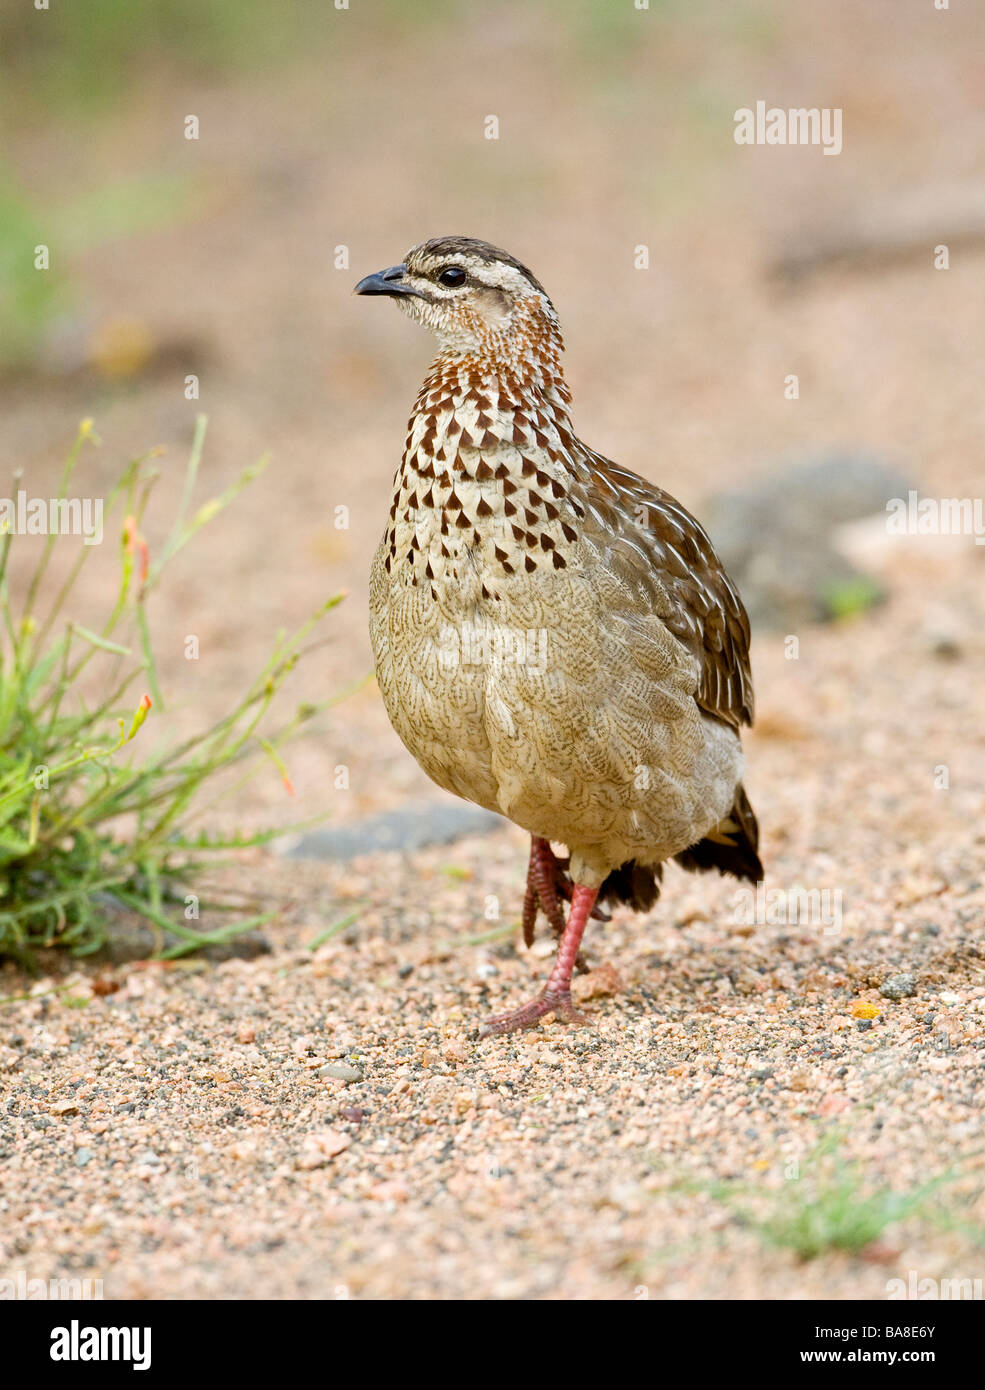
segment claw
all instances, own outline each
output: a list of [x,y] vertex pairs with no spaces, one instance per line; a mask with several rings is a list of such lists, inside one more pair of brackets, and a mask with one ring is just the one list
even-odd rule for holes
[[536,890],[530,879],[530,875],[528,870],[528,880],[524,898],[522,917],[522,926],[524,942],[528,949],[533,943],[538,907],[538,900]]
[[557,1021],[577,1025],[586,1024],[589,1020],[573,1004],[569,990],[557,991],[546,988],[540,995],[514,1011],[495,1016],[487,1020],[480,1030],[479,1037],[484,1038],[523,1030],[533,1027],[546,1015],[553,1014]]

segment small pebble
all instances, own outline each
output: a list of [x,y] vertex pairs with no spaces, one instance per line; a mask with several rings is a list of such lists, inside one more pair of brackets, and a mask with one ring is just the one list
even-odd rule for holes
[[333,1078],[347,1083],[361,1082],[364,1078],[363,1072],[357,1067],[344,1063],[330,1063],[318,1068],[318,1076]]
[[329,1162],[347,1149],[352,1143],[351,1137],[334,1129],[326,1129],[308,1134],[304,1138],[301,1152],[296,1162],[297,1169],[308,1171],[327,1166]]
[[914,977],[911,973],[902,972],[886,979],[880,987],[880,994],[884,997],[894,1001],[898,1001],[905,997],[910,997],[916,994],[916,986]]

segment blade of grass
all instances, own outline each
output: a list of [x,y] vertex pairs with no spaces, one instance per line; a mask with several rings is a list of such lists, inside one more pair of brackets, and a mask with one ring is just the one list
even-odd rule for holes
[[361,911],[367,904],[359,903],[355,909],[344,917],[331,925],[316,936],[308,947],[309,951],[314,951],[355,923],[359,918]]

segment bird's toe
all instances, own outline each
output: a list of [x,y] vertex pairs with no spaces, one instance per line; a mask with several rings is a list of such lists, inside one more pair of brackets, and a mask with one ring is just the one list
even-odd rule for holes
[[556,1021],[577,1025],[587,1024],[590,1020],[575,1007],[569,991],[545,989],[542,993],[516,1010],[489,1018],[482,1026],[479,1035],[480,1039],[524,1030],[532,1027],[549,1014],[553,1014]]

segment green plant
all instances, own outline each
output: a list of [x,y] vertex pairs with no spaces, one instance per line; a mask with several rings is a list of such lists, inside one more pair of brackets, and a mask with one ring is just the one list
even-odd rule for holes
[[786,1179],[781,1188],[719,1183],[683,1185],[692,1191],[699,1190],[731,1209],[739,1223],[753,1229],[765,1243],[794,1251],[801,1260],[808,1261],[829,1250],[858,1253],[881,1237],[889,1226],[928,1211],[939,1188],[950,1179],[948,1174],[932,1179],[908,1192],[898,1192],[867,1177],[863,1164],[843,1159],[837,1151],[840,1136],[832,1133],[819,1143],[802,1161],[798,1177]]
[[[14,534],[7,519],[0,541],[0,951],[15,954],[39,945],[69,945],[78,955],[96,950],[103,940],[105,898],[138,912],[179,941],[161,954],[173,956],[226,939],[256,923],[256,917],[204,934],[186,927],[182,910],[191,876],[219,852],[266,842],[284,828],[247,835],[192,834],[190,826],[218,797],[203,806],[199,795],[230,767],[246,768],[238,786],[269,758],[288,779],[278,749],[303,724],[333,701],[299,707],[292,718],[261,735],[260,726],[316,625],[344,596],[331,597],[296,633],[278,635],[270,659],[231,712],[203,732],[137,760],[133,752],[148,712],[162,701],[147,617],[147,603],[172,559],[266,467],[267,458],[246,469],[226,491],[189,514],[205,433],[205,418],[198,420],[178,514],[158,557],[152,562],[140,530],[156,474],[148,456],[132,461],[106,501],[103,519],[122,514],[119,587],[110,611],[97,631],[61,616],[95,547],[78,542],[79,553],[42,614],[38,605],[58,534],[50,528],[17,612],[11,600],[8,569]],[[84,445],[95,441],[89,421],[83,422],[61,478],[58,499],[62,501]],[[135,698],[138,679],[150,693]]]
[[848,619],[868,610],[884,599],[884,593],[880,585],[873,579],[863,574],[853,578],[827,585],[824,589],[822,599],[828,614],[834,619]]
[[753,1224],[762,1237],[772,1245],[793,1250],[802,1261],[810,1260],[830,1249],[856,1254],[879,1239],[888,1227],[924,1210],[937,1184],[930,1182],[904,1194],[886,1187],[868,1184],[859,1165],[837,1164],[832,1172],[819,1178],[809,1179],[803,1191],[790,1184],[777,1194],[771,1211]]

